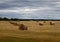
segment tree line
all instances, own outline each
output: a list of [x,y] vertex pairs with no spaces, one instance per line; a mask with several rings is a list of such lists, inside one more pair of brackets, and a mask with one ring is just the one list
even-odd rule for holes
[[10,19],[6,17],[2,18],[3,17],[0,17],[0,21],[10,21],[10,20],[14,21],[18,21],[20,19],[16,18],[10,18]]
[[0,17],[0,21],[60,21],[60,19],[21,19],[15,18],[11,18],[3,17],[5,18]]

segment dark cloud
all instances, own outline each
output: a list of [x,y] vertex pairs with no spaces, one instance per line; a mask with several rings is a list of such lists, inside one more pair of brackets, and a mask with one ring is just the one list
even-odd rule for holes
[[28,7],[26,6],[33,7],[40,7],[48,5],[49,6],[53,6],[51,3],[51,2],[39,0],[40,1],[36,1],[24,0],[15,0],[11,1],[1,1],[4,3],[0,3],[0,9],[8,8],[13,7]]

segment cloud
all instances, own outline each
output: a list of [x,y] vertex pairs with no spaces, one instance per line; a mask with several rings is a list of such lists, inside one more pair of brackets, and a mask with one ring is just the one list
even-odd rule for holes
[[55,7],[59,7],[60,9],[60,2],[56,2],[52,3],[55,4]]
[[[10,17],[8,16],[13,17],[26,18],[36,18],[34,19],[39,18],[60,18],[60,17],[57,16],[60,16],[60,0],[0,0],[0,15],[5,14],[6,14],[7,17]],[[10,16],[10,14],[11,14],[11,15]],[[15,14],[15,15],[14,16],[14,14]],[[17,15],[17,16],[16,17],[16,15]]]
[[7,0],[0,0],[1,1],[0,4],[0,10],[2,7],[2,9],[6,8],[4,9],[9,8],[10,8],[13,7],[11,8],[16,7],[41,7],[50,6],[51,4],[52,3],[47,0],[9,0],[11,1]]
[[25,7],[21,8],[17,7],[19,8],[16,7],[16,8],[12,10],[11,8],[10,10],[8,9],[0,10],[1,13],[4,12],[8,13],[9,12],[21,13],[27,14],[30,13],[34,13],[38,11],[42,11],[52,9],[49,7],[39,7],[35,8]]

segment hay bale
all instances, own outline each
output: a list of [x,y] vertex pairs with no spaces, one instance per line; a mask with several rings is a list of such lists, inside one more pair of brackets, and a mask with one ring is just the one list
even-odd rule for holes
[[39,23],[39,25],[43,25],[43,23]]
[[55,23],[54,22],[50,22],[50,25],[55,25]]
[[17,23],[15,23],[12,25],[19,26],[19,24]]
[[27,26],[23,25],[25,24],[20,24],[19,29],[20,30],[27,30]]
[[19,24],[15,22],[10,22],[8,23],[12,24],[16,26],[19,26]]
[[15,24],[13,22],[9,22],[11,24]]
[[46,21],[43,22],[46,23]]
[[35,22],[40,22],[38,21],[37,21]]

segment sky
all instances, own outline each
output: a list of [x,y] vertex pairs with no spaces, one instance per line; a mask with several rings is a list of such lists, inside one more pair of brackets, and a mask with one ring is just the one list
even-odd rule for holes
[[3,17],[14,18],[27,19],[60,19],[60,0],[0,0],[0,17]]

